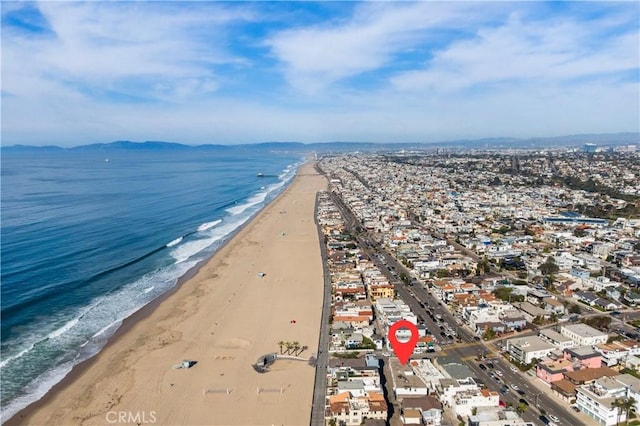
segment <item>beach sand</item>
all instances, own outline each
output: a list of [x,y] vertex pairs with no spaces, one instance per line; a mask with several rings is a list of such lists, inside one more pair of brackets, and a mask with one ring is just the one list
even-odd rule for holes
[[[287,190],[261,212],[195,274],[147,315],[132,324],[83,367],[77,376],[55,389],[41,401],[14,416],[8,424],[106,425],[110,424],[208,425],[309,424],[315,370],[304,361],[278,360],[267,373],[259,374],[251,367],[261,355],[279,351],[278,341],[298,342],[310,348],[299,356],[308,357],[317,352],[323,292],[323,273],[317,229],[314,222],[314,207],[316,192],[326,189],[326,179],[315,171],[311,162],[301,167],[295,180]],[[185,358],[198,363],[189,369],[172,369]]]

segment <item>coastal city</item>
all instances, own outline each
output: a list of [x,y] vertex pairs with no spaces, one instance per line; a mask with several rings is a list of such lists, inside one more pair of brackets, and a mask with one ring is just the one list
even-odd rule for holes
[[[321,334],[311,423],[319,425],[450,425],[487,426],[640,424],[640,263],[640,157],[635,144],[603,149],[591,143],[577,149],[400,152],[321,155],[315,168],[329,180],[328,190],[317,195],[316,219],[322,232],[327,293]],[[395,356],[387,336],[390,325],[402,319],[416,325],[419,336],[409,362],[404,364]],[[403,328],[395,335],[401,342],[409,337]]]

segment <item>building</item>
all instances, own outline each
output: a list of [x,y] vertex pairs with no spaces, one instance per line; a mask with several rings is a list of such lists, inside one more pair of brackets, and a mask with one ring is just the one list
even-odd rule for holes
[[428,426],[439,426],[442,421],[442,405],[434,396],[424,396],[422,397],[416,397],[404,398],[402,402],[403,410],[410,409],[416,409],[420,411],[422,422],[421,424]]
[[501,407],[479,407],[474,415],[469,416],[468,421],[468,426],[534,426],[534,423],[525,421],[514,411],[506,410]]
[[387,420],[387,404],[382,394],[377,392],[370,392],[362,396],[352,396],[350,392],[343,392],[329,396],[329,407],[327,413],[327,419],[334,419],[341,423],[348,425],[359,425],[363,423],[364,418]]
[[535,336],[525,336],[527,337],[516,338],[507,340],[507,351],[509,354],[511,359],[523,364],[530,364],[534,359],[541,359],[555,349],[555,346]]
[[[640,380],[630,375],[627,374],[614,377],[603,377],[588,385],[581,386],[576,389],[576,406],[583,412],[604,426],[612,426],[626,420],[626,413],[615,404],[617,400],[633,397],[635,399],[640,389]],[[636,399],[636,406],[640,403]]]
[[602,332],[585,324],[573,324],[569,325],[565,325],[561,326],[561,334],[571,339],[579,346],[594,346],[602,343],[606,343],[608,339],[608,335],[606,332]]
[[580,347],[570,348],[564,350],[563,353],[564,358],[572,362],[575,370],[586,368],[600,368],[602,365],[602,355],[591,347],[585,346]]
[[575,346],[574,341],[568,337],[561,334],[553,330],[549,329],[544,329],[539,332],[539,337],[543,340],[553,345],[557,348],[563,350]]
[[564,372],[573,371],[573,363],[570,361],[565,359],[555,360],[548,359],[538,363],[536,367],[536,377],[549,385],[554,382],[564,379]]
[[472,415],[474,408],[476,409],[480,407],[498,407],[500,402],[499,393],[495,391],[491,391],[487,389],[478,389],[474,390],[469,390],[456,393],[453,399],[453,407],[456,415],[464,416],[468,416]]
[[640,342],[633,340],[629,340],[625,341],[618,341],[600,344],[593,348],[601,355],[603,363],[608,366],[611,366],[623,363],[630,357],[640,355]]

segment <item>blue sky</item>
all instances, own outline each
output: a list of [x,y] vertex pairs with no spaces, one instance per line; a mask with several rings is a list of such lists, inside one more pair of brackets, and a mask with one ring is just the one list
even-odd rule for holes
[[2,143],[69,146],[116,140],[165,140],[190,144],[277,141],[321,142],[326,141],[421,142],[488,137],[534,137],[584,133],[640,131],[640,4],[636,2],[494,2],[205,2],[2,2]]

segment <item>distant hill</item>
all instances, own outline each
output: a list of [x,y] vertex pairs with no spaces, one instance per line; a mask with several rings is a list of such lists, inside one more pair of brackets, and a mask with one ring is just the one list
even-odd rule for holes
[[118,141],[107,143],[99,143],[67,148],[55,146],[32,146],[24,145],[2,146],[2,151],[6,153],[15,152],[63,152],[67,150],[89,152],[93,151],[114,152],[134,150],[139,151],[186,151],[251,150],[291,152],[311,152],[385,151],[402,149],[409,150],[420,150],[440,148],[467,149],[518,149],[581,146],[586,143],[594,143],[601,146],[636,144],[640,142],[640,133],[626,133],[592,134],[582,134],[553,137],[520,139],[516,138],[485,138],[481,139],[432,142],[399,143],[345,142],[302,143],[298,142],[264,142],[251,144],[229,145],[212,144],[196,145],[188,145],[174,142],[152,141],[139,142],[125,141]]

